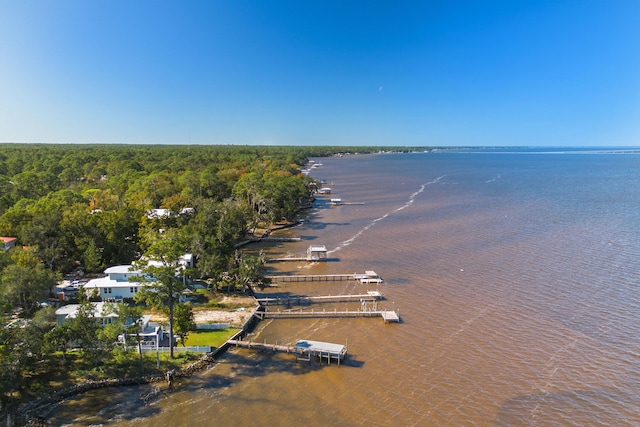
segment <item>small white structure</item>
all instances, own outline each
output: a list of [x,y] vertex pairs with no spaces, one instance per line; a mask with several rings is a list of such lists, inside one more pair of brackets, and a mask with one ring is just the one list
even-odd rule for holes
[[152,209],[147,211],[147,216],[149,219],[160,218],[167,218],[171,216],[172,214],[170,210],[166,209]]
[[323,187],[318,190],[318,194],[331,194],[331,190],[332,191],[330,187]]
[[147,211],[147,218],[152,219],[160,219],[164,218],[175,217],[183,215],[189,215],[195,213],[195,209],[190,207],[180,209],[179,213],[176,213],[168,209],[161,208],[151,209]]
[[301,361],[303,360],[310,361],[312,356],[318,357],[321,360],[326,359],[329,365],[333,359],[339,364],[345,358],[347,351],[347,347],[344,345],[332,343],[308,340],[300,340],[295,344],[294,349],[298,356],[297,360]]
[[323,245],[311,245],[307,250],[307,261],[318,261],[327,259],[327,248]]
[[339,198],[334,198],[330,199],[330,204],[333,206],[338,206],[342,204],[342,200]]
[[384,281],[383,280],[376,272],[371,270],[367,270],[364,274],[354,274],[354,278],[364,284],[371,283],[381,283]]
[[[179,266],[177,270],[176,274],[180,274],[185,268],[193,268],[195,265],[194,258],[193,254],[188,254],[188,253],[181,256],[178,261]],[[163,265],[157,261],[148,261],[148,266],[155,266],[159,267]]]

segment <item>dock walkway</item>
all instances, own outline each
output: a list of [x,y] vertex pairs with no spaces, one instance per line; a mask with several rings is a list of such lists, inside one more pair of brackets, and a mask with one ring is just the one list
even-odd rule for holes
[[[347,281],[359,281],[362,283],[383,283],[383,279],[372,270],[368,270],[363,273],[338,274],[316,275],[270,275],[265,277],[269,279],[274,283],[306,282],[324,282]],[[292,260],[293,258],[288,258]]]
[[283,257],[281,258],[269,258],[265,259],[265,262],[271,263],[272,262],[293,262],[308,261],[307,257]]
[[278,275],[266,276],[266,278],[270,279],[274,282],[280,283],[293,282],[307,282],[326,281],[324,282],[333,281],[344,281],[355,280],[355,274],[330,274],[328,275]]
[[296,242],[301,241],[301,237],[262,237],[259,241],[266,242]]
[[388,310],[336,310],[317,310],[305,311],[301,309],[300,310],[270,311],[257,311],[253,314],[262,320],[265,319],[280,319],[303,318],[350,318],[381,317],[385,323],[392,322],[400,322],[400,316],[396,311]]
[[263,305],[284,305],[289,306],[293,304],[301,305],[301,304],[305,303],[309,304],[313,302],[324,302],[328,303],[333,302],[374,301],[381,300],[383,297],[381,293],[377,291],[370,291],[365,294],[332,295],[320,296],[294,296],[257,298],[257,302]]

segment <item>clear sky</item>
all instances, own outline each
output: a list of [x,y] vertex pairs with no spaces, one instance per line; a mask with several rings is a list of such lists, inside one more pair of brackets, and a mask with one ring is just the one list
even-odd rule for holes
[[555,0],[323,1],[175,0],[0,0],[0,142],[328,145],[502,145],[605,146],[640,145],[640,0]]

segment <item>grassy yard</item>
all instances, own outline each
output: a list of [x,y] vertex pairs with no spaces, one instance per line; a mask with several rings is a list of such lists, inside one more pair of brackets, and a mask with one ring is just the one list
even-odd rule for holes
[[220,347],[228,339],[233,335],[238,332],[238,329],[232,328],[228,328],[220,330],[213,330],[191,331],[186,339],[185,346],[205,346]]

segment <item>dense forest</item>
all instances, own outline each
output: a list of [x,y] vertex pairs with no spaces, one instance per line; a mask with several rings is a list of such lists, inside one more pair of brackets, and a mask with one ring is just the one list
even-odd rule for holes
[[[314,190],[314,181],[299,172],[309,157],[321,157],[343,152],[375,152],[386,149],[381,147],[285,147],[243,146],[138,146],[116,145],[34,145],[0,144],[0,236],[17,237],[17,245],[30,247],[49,272],[66,273],[81,265],[88,273],[101,271],[106,266],[131,262],[144,251],[144,236],[151,230],[161,228],[177,228],[190,243],[191,250],[197,257],[201,275],[210,275],[223,266],[229,247],[242,235],[259,224],[288,220],[308,201]],[[147,212],[158,208],[167,209],[174,214],[159,218],[151,218]],[[0,269],[11,261],[3,259],[0,263]]]
[[[242,283],[259,280],[260,265],[247,257],[243,263],[236,245],[259,229],[264,230],[277,223],[293,221],[301,208],[309,206],[319,183],[301,172],[310,157],[321,157],[347,153],[372,153],[384,151],[411,151],[419,148],[379,147],[208,146],[61,145],[38,144],[0,144],[0,236],[15,238],[16,247],[0,252],[0,384],[0,409],[5,410],[16,392],[20,401],[39,391],[33,384],[42,384],[28,379],[40,371],[46,376],[57,369],[52,354],[63,355],[72,341],[79,345],[93,369],[114,360],[122,365],[126,357],[114,351],[114,342],[123,325],[102,329],[84,320],[92,315],[85,300],[78,318],[64,328],[55,327],[54,309],[42,304],[63,277],[72,273],[99,274],[108,266],[135,263],[142,256],[164,256],[168,248],[162,246],[170,239],[173,254],[190,252],[196,258],[195,268],[186,272],[192,278],[206,278],[211,282],[228,281],[231,276]],[[20,327],[4,327],[10,321],[21,320]],[[122,314],[135,307],[120,307]],[[235,267],[236,276],[229,274]]]

